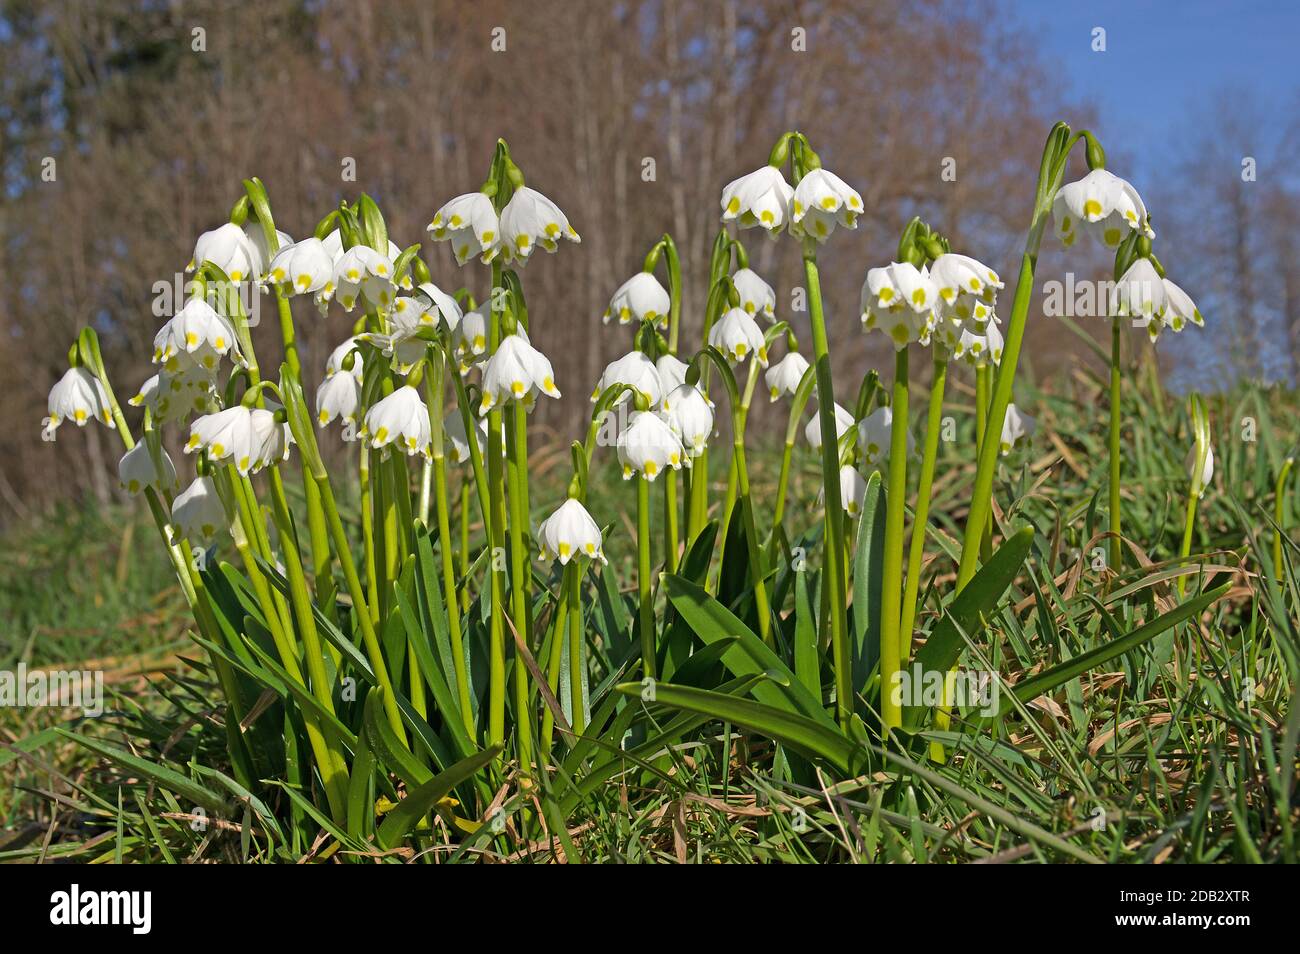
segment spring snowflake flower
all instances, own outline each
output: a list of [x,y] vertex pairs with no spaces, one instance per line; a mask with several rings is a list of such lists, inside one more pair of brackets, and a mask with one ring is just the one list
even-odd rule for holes
[[[660,375],[655,364],[643,352],[633,351],[606,366],[590,399],[595,402],[606,389],[619,384],[629,386],[653,408],[659,405],[664,391]],[[630,396],[625,390],[614,403],[623,404]]]
[[353,354],[353,363],[349,373],[359,381],[363,379],[363,359],[359,345],[360,341],[359,335],[348,338],[333,350],[326,362],[325,373],[327,378],[345,370],[344,361],[349,354]]
[[1017,442],[1024,438],[1031,437],[1037,427],[1035,419],[1020,412],[1014,404],[1008,404],[1001,433],[1000,446],[1001,455],[1008,455]]
[[463,265],[476,255],[484,265],[490,263],[501,251],[500,229],[497,214],[490,198],[479,191],[457,196],[437,210],[427,230],[434,241],[449,241],[459,265]]
[[228,523],[225,508],[218,494],[215,483],[211,477],[200,476],[175,498],[172,506],[171,521],[180,536],[206,541],[215,537],[219,529],[228,529]]
[[115,428],[106,392],[97,378],[85,367],[76,367],[68,370],[49,392],[47,407],[48,415],[42,422],[42,437],[48,441],[53,441],[58,427],[66,420],[70,420],[82,428],[89,420],[98,419],[110,428]]
[[642,271],[623,283],[615,292],[602,316],[603,323],[607,324],[616,316],[620,324],[647,321],[663,326],[667,324],[671,302],[669,293],[652,273]]
[[689,367],[687,363],[682,361],[672,354],[663,354],[655,363],[655,368],[658,374],[662,392],[666,395],[674,389],[684,383]]
[[[888,460],[891,445],[893,418],[892,409],[888,407],[879,407],[858,424],[858,443],[866,465],[873,468],[881,465]],[[909,431],[907,435],[907,448],[910,455],[914,450],[914,440]]]
[[554,399],[561,396],[554,382],[554,372],[550,361],[527,341],[526,335],[513,334],[504,337],[495,352],[483,366],[481,414],[504,402],[512,400],[525,401],[540,392]]
[[1004,339],[995,321],[989,321],[982,334],[967,327],[963,329],[957,339],[955,346],[951,349],[954,358],[959,359],[976,368],[999,365],[1002,358]]
[[[855,422],[853,415],[843,407],[836,403],[833,408],[837,439],[841,438],[854,426]],[[814,415],[805,429],[805,437],[810,446],[815,450],[819,450],[822,445],[822,438],[819,413]]]
[[761,227],[765,229],[769,238],[775,240],[787,223],[794,190],[786,181],[781,171],[773,166],[765,166],[755,171],[732,181],[724,187],[721,202],[723,222],[737,221],[742,228]]
[[953,307],[961,296],[972,296],[993,305],[997,291],[1004,287],[1004,283],[993,269],[968,256],[951,253],[946,253],[938,257],[929,268],[929,278],[934,284],[945,307]]
[[747,357],[756,356],[761,367],[767,367],[768,361],[765,339],[762,331],[752,316],[742,308],[736,307],[728,310],[710,329],[709,344],[723,353],[733,362],[743,362]]
[[714,422],[713,404],[699,387],[683,382],[667,394],[663,402],[663,416],[672,430],[680,440],[687,457],[687,465],[704,451],[713,432]]
[[861,316],[864,330],[878,329],[889,336],[898,350],[913,342],[928,344],[937,322],[936,306],[941,301],[938,290],[926,271],[908,263],[893,263],[888,266],[869,269],[861,294]]
[[[243,227],[245,235],[254,251],[253,270],[252,274],[255,279],[260,281],[266,278],[273,256],[270,252],[267,244],[265,231],[255,219],[249,218]],[[293,239],[286,233],[277,229],[276,233],[277,243],[277,250],[294,244]]]
[[1149,237],[1155,237],[1149,222],[1145,205],[1134,187],[1127,181],[1103,169],[1092,170],[1083,179],[1061,186],[1052,205],[1057,233],[1065,247],[1072,247],[1081,231],[1091,234],[1109,248],[1117,247],[1129,231],[1141,231]]
[[197,365],[184,365],[170,371],[165,368],[145,381],[137,393],[127,401],[131,406],[148,408],[155,422],[164,423],[182,420],[194,413],[205,413],[211,409],[213,392],[211,379],[205,369]]
[[[1199,475],[1199,490],[1198,497],[1203,497],[1212,480],[1214,471],[1214,457],[1212,447],[1207,446],[1206,459]],[[1191,481],[1196,482],[1198,476],[1196,472],[1197,462],[1196,448],[1193,444],[1186,461],[1186,465]]]
[[968,332],[974,336],[984,336],[990,323],[1001,323],[991,305],[982,299],[976,299],[964,294],[958,296],[953,305],[942,307],[942,315],[936,328],[936,332],[950,352],[958,349],[963,332]]
[[176,469],[166,451],[160,448],[159,459],[161,466],[161,479],[147,444],[143,440],[138,443],[120,459],[118,467],[120,485],[132,495],[137,495],[147,487],[169,492],[173,492],[179,488]]
[[563,237],[577,244],[582,240],[557,205],[541,193],[528,187],[523,187],[515,191],[501,214],[500,223],[506,259],[522,264],[526,263],[536,245],[540,245],[549,252],[556,252],[558,239]]
[[257,408],[252,411],[252,423],[258,449],[255,471],[288,459],[293,435],[287,422],[276,421],[275,412],[280,406],[268,401],[266,409]]
[[418,286],[418,291],[429,298],[430,303],[419,316],[421,324],[435,324],[442,330],[454,333],[458,329],[463,317],[462,308],[455,298],[443,291],[431,282],[426,282]]
[[199,417],[191,424],[190,435],[184,449],[187,454],[203,448],[213,462],[230,459],[240,475],[247,476],[288,455],[287,424],[276,423],[274,412],[263,408],[250,408],[239,405]]
[[540,525],[537,532],[542,559],[549,560],[558,559],[563,566],[573,558],[580,555],[608,563],[603,553],[600,529],[581,502],[573,498],[569,498],[547,518]]
[[232,223],[225,223],[217,228],[201,234],[197,240],[192,258],[186,268],[187,272],[193,271],[206,262],[210,262],[222,270],[232,282],[239,283],[256,277],[264,260],[261,252],[241,227]]
[[312,237],[302,241],[284,246],[273,257],[268,268],[267,277],[269,281],[284,288],[291,295],[321,292],[332,282],[336,264],[322,240]]
[[163,326],[155,336],[153,361],[163,363],[183,354],[187,359],[209,371],[215,370],[220,361],[235,345],[235,332],[229,321],[220,314],[201,298],[193,298]]
[[[839,472],[839,481],[841,505],[849,517],[856,517],[861,513],[867,487],[866,481],[861,473],[857,468],[847,464],[841,466]],[[825,494],[824,490],[818,493],[817,501],[819,506],[824,506],[825,500]]]
[[454,338],[457,349],[461,356],[462,370],[468,370],[468,358],[482,356],[487,351],[488,315],[486,305],[464,312],[462,319],[455,331]]
[[417,390],[409,385],[402,385],[376,403],[366,412],[360,436],[373,448],[379,449],[395,443],[410,456],[420,453],[431,459],[431,427],[428,409]]
[[741,268],[733,274],[732,280],[740,299],[740,306],[751,315],[763,314],[769,321],[775,320],[775,293],[772,287],[752,270],[748,268]]
[[1164,288],[1166,308],[1162,324],[1176,333],[1181,332],[1189,321],[1199,327],[1203,327],[1204,322],[1200,312],[1191,298],[1182,288],[1166,278],[1161,280]]
[[793,396],[810,366],[808,361],[798,352],[792,351],[766,371],[764,380],[769,390],[771,401],[775,402],[784,396]]
[[791,233],[799,237],[810,235],[820,243],[825,241],[834,230],[837,224],[847,229],[856,229],[856,219],[863,209],[862,197],[834,173],[819,168],[811,171],[801,179],[794,191],[792,205],[793,213],[790,228]]
[[618,457],[623,466],[623,479],[630,479],[638,473],[652,482],[667,466],[677,471],[682,467],[685,455],[681,440],[669,424],[657,412],[634,412],[618,439],[617,448]]
[[[471,450],[464,426],[464,422],[457,408],[453,406],[444,417],[444,430],[447,437],[451,442],[455,463],[463,463],[471,459]],[[489,433],[487,416],[477,418],[476,428],[477,434],[475,439],[481,453],[486,453]],[[506,452],[505,423],[503,419],[501,427],[501,452],[504,457]]]
[[[337,418],[349,423],[358,424],[357,415],[360,406],[361,382],[353,374],[335,374],[324,379],[318,387],[316,394],[316,403],[319,426],[324,427]],[[345,441],[350,433],[355,435],[354,429],[344,429]]]
[[374,308],[386,308],[392,303],[394,294],[394,265],[390,258],[367,246],[359,245],[346,250],[335,265],[333,297],[349,312],[354,308],[359,295]]
[[1109,306],[1112,315],[1152,320],[1158,325],[1166,310],[1166,293],[1164,283],[1150,260],[1140,257],[1133,262],[1117,282],[1111,287]]

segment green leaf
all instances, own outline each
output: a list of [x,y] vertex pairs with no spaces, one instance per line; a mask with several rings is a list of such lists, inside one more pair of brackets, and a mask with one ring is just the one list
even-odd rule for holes
[[868,478],[857,539],[852,586],[853,600],[854,643],[851,649],[853,686],[865,686],[878,661],[880,648],[880,608],[882,603],[885,530],[885,495],[879,471],[874,471]]
[[797,572],[795,577],[796,597],[794,643],[794,664],[797,678],[815,698],[822,699],[822,692],[817,627],[808,584],[809,572]]
[[431,777],[431,771],[419,762],[394,732],[383,711],[382,705],[384,689],[377,686],[371,689],[364,704],[363,719],[364,735],[370,749],[381,764],[398,776],[410,787],[425,784]]
[[380,826],[377,838],[380,847],[386,850],[395,847],[408,832],[444,797],[462,782],[473,777],[478,771],[493,761],[501,752],[504,746],[497,744],[454,764],[411,792],[385,818]]
[[131,774],[145,778],[171,791],[194,805],[199,806],[214,814],[223,814],[227,807],[227,799],[164,764],[149,761],[108,743],[62,729],[58,729],[59,734],[125,769]]

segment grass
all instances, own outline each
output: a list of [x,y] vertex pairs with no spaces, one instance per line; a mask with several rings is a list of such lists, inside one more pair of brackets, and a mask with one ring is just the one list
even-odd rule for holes
[[[1273,480],[1295,441],[1292,393],[1246,388],[1208,401],[1216,458],[1215,478],[1200,505],[1191,551],[1207,577],[1228,575],[1228,595],[1194,618],[1045,694],[1015,700],[1013,687],[1132,631],[1172,608],[1188,478],[1182,463],[1194,439],[1184,401],[1162,391],[1148,367],[1124,393],[1126,569],[1104,564],[1105,381],[1085,370],[1054,378],[1051,390],[1017,389],[1016,404],[1038,418],[1038,434],[999,466],[995,515],[1002,529],[1036,528],[1031,557],[990,619],[963,635],[965,666],[996,672],[1012,711],[977,725],[979,713],[961,709],[949,731],[925,730],[916,745],[874,754],[868,771],[841,773],[759,733],[653,701],[628,700],[581,753],[528,786],[508,773],[495,779],[478,808],[447,799],[430,805],[427,824],[389,850],[348,837],[320,837],[333,828],[292,777],[247,791],[232,780],[221,695],[202,651],[184,639],[186,617],[166,562],[146,534],[148,514],[91,508],[9,531],[0,552],[0,607],[7,622],[3,666],[115,659],[129,675],[115,682],[110,714],[82,729],[99,751],[47,731],[51,715],[0,709],[0,860],[291,861],[297,860],[601,862],[1078,861],[1145,862],[1295,861],[1297,739],[1300,735],[1297,547],[1284,546],[1284,567],[1272,566]],[[934,637],[941,593],[951,589],[973,468],[973,390],[960,372],[948,382],[957,440],[940,447],[917,626]],[[618,676],[618,643],[632,633],[610,621],[636,617],[634,533],[608,533],[609,579],[623,581],[624,593],[588,593],[593,688]],[[786,526],[813,527],[821,472],[816,454],[802,444],[796,451]],[[591,475],[597,519],[628,519],[605,511],[616,500],[631,514],[631,491],[608,460]],[[780,450],[753,448],[749,458],[754,499],[774,497]],[[563,467],[551,479],[534,473],[533,504],[541,512],[562,495]],[[235,796],[236,809],[198,825],[195,807],[212,791]],[[374,792],[381,808],[417,787],[399,773]],[[180,649],[183,656],[145,679],[138,663]],[[947,761],[926,761],[924,742],[942,743]]]

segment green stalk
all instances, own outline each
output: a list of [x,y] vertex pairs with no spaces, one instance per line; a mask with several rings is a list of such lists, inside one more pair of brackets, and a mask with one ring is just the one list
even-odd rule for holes
[[[569,600],[569,574],[576,569],[577,560],[573,559],[562,571],[562,579],[556,610],[552,622],[547,672],[547,684],[553,696],[558,697],[565,642],[567,637],[567,623]],[[549,706],[543,710],[540,734],[540,752],[545,756],[552,752],[554,729],[554,716]]]
[[360,443],[358,467],[360,494],[360,513],[368,596],[357,607],[358,611],[365,610],[373,621],[377,622],[379,618],[379,587],[373,511],[373,494],[370,476],[371,450],[364,440]]
[[677,555],[679,546],[678,527],[677,471],[670,469],[664,475],[665,484],[664,489],[665,541],[665,556],[664,565],[666,573],[675,573],[677,566]]
[[[901,606],[904,523],[907,483],[908,389],[909,380],[908,347],[897,350],[892,402],[892,422],[886,504],[887,508],[884,547],[882,597],[880,629],[881,715],[885,733],[902,725],[902,712],[899,701],[894,698],[895,677],[901,670],[900,610]],[[919,525],[913,531],[924,531]]]
[[[983,444],[988,427],[990,379],[991,373],[989,365],[976,368],[976,413],[977,447]],[[985,525],[980,538],[980,563],[987,562],[992,553],[992,528],[990,519]]]
[[[508,527],[511,562],[511,589],[513,625],[518,636],[527,646],[531,624],[529,604],[530,567],[523,532],[529,521],[525,496],[527,456],[526,412],[520,403],[513,403],[508,412],[509,424],[514,438],[508,457],[509,500],[511,512]],[[520,768],[526,775],[532,771],[532,726],[529,675],[521,654],[517,654],[513,675]]]
[[1122,570],[1121,519],[1121,497],[1120,493],[1121,469],[1120,445],[1121,429],[1121,359],[1122,319],[1117,316],[1112,321],[1110,377],[1109,383],[1110,403],[1110,415],[1108,440],[1109,462],[1109,509],[1110,517],[1109,528],[1111,535],[1109,542],[1111,569],[1117,573]]
[[[470,502],[470,487],[469,480],[462,475],[460,493],[459,513],[460,527],[459,576],[463,580],[468,576],[470,561],[470,522],[469,518]],[[460,594],[461,612],[468,613],[471,605],[471,595],[468,586]]]
[[[488,745],[505,744],[505,638],[504,615],[505,571],[503,558],[505,551],[505,518],[502,432],[502,415],[498,403],[488,413],[487,505],[486,520],[489,541],[490,611],[489,644],[489,712]],[[500,342],[501,332],[501,316],[496,289],[502,288],[502,269],[498,260],[492,263],[492,288],[489,327],[489,353],[494,353]]]
[[1295,460],[1289,456],[1284,461],[1275,485],[1274,519],[1276,524],[1273,534],[1273,571],[1276,579],[1280,582],[1283,577],[1283,554],[1282,543],[1285,526],[1284,522],[1286,493],[1286,482]]
[[572,713],[572,728],[577,735],[581,735],[586,729],[584,689],[585,658],[583,643],[584,625],[581,598],[581,571],[576,569],[570,579],[569,600],[570,604],[569,617],[570,692]]
[[846,581],[843,557],[845,537],[839,487],[838,443],[834,415],[834,394],[820,284],[815,240],[806,237],[802,248],[813,336],[818,410],[822,441],[821,445],[824,498],[826,583],[830,593],[830,628],[835,674],[837,716],[842,728],[848,729],[853,709],[853,695],[846,620]]
[[643,475],[637,476],[638,501],[637,505],[638,531],[637,535],[638,555],[639,621],[643,674],[650,679],[657,675],[653,602],[650,528],[650,498],[649,491],[650,481]]
[[905,664],[910,657],[913,638],[926,533],[928,528],[928,514],[939,445],[948,360],[942,346],[936,343],[933,361],[934,371],[929,400],[926,434],[910,543],[900,626],[900,660]]
[[811,366],[805,373],[793,396],[787,426],[774,511],[773,534],[774,540],[777,528],[782,527],[793,452],[798,432],[799,423],[814,385],[816,373]]

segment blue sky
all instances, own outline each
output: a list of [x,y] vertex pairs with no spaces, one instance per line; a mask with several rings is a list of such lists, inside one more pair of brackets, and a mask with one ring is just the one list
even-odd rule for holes
[[[1176,159],[1178,139],[1199,106],[1212,106],[1217,95],[1225,89],[1250,88],[1258,93],[1267,112],[1280,115],[1296,108],[1300,84],[1300,3],[1295,0],[1079,0],[1007,0],[1010,14],[1038,40],[1046,61],[1062,70],[1071,96],[1097,104],[1101,117],[1097,130],[1104,143],[1124,143],[1137,164],[1136,176],[1167,159]],[[1106,29],[1106,52],[1092,51],[1093,27]],[[1212,111],[1204,117],[1208,123],[1215,120]]]

